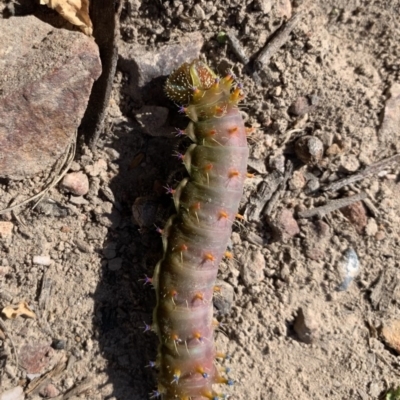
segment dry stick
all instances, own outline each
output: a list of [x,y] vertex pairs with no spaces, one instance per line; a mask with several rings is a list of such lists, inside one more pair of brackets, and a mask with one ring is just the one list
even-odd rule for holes
[[[70,167],[75,156],[76,148],[77,132],[76,130],[75,136],[68,149],[65,156],[60,168],[55,174],[52,180],[47,187],[35,195],[30,197],[27,199],[19,203],[2,210],[0,210],[0,215],[14,210],[31,202],[37,199],[38,200],[33,207],[34,209],[39,202],[40,202],[44,195],[56,185],[64,176],[68,171]],[[65,166],[64,170],[59,174],[59,171]]]
[[250,70],[250,74],[252,78],[256,84],[261,84],[261,80],[257,72],[252,69],[250,65],[250,60],[247,56],[236,35],[233,30],[230,29],[226,32],[227,34],[228,41],[233,51],[239,60],[244,66]]
[[361,180],[370,175],[378,173],[392,164],[400,161],[400,154],[396,154],[396,155],[370,165],[363,170],[353,175],[344,178],[334,182],[322,188],[323,191],[336,191],[343,187]]
[[317,207],[309,210],[298,212],[298,218],[310,218],[314,216],[318,216],[318,218],[322,218],[327,214],[338,209],[342,208],[361,200],[366,199],[367,195],[364,191],[355,195],[345,198],[333,200],[323,206]]
[[272,56],[287,42],[290,34],[303,16],[303,11],[296,14],[276,31],[273,35],[273,37],[267,44],[261,52],[255,61],[254,66],[257,72],[265,68],[266,68]]

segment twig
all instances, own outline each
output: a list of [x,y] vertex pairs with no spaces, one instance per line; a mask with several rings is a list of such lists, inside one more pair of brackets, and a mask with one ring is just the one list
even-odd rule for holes
[[365,178],[372,174],[376,174],[388,167],[392,164],[400,161],[400,153],[393,156],[370,165],[363,170],[357,173],[334,182],[322,188],[323,191],[336,191],[343,187],[356,182]]
[[364,191],[355,195],[345,198],[333,200],[323,206],[317,207],[309,210],[298,212],[298,218],[310,218],[314,216],[318,216],[318,218],[322,218],[327,214],[338,209],[342,208],[361,200],[366,199],[367,195]]
[[[54,174],[53,178],[49,184],[43,190],[38,193],[19,203],[2,210],[0,210],[0,215],[16,209],[25,205],[37,199],[38,200],[33,207],[33,210],[41,200],[45,194],[55,186],[64,176],[68,171],[75,156],[76,148],[77,132],[76,130],[75,136],[70,144],[63,161],[59,170]],[[65,166],[64,170],[60,174],[59,172],[63,167]]]
[[242,46],[239,40],[233,30],[229,29],[226,33],[227,35],[228,41],[233,51],[239,60],[247,69],[250,75],[256,84],[261,84],[261,80],[257,72],[253,70],[252,66],[250,64],[250,60]]
[[303,12],[299,12],[296,14],[276,31],[271,39],[260,53],[256,60],[254,65],[256,72],[261,70],[265,68],[269,62],[271,58],[288,40],[290,34],[303,16]]
[[241,63],[245,65],[247,65],[250,61],[245,52],[234,32],[234,31],[230,29],[226,32],[228,40],[228,41],[233,51],[238,58]]

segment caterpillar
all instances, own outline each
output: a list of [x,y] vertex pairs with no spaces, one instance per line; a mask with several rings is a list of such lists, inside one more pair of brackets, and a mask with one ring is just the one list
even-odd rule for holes
[[237,105],[243,97],[241,85],[235,83],[235,78],[231,72],[221,79],[203,62],[197,60],[184,64],[170,75],[165,86],[165,92],[170,99],[182,105],[179,110],[191,120],[186,130],[178,130],[178,136],[186,135],[194,142],[184,154],[176,154],[184,164],[189,175],[174,189],[168,187],[167,191],[172,194],[177,214],[171,217],[162,231],[164,256],[157,265],[151,281],[156,291],[157,304],[154,310],[151,328],[159,337],[158,357],[152,364],[158,371],[158,386],[151,397],[160,397],[164,400],[178,399],[182,400],[225,399],[226,395],[214,388],[215,384],[233,384],[216,361],[226,356],[217,352],[213,338],[218,322],[213,316],[213,292],[219,264],[224,255],[230,256],[226,248],[242,194],[247,165],[248,151],[245,126]]

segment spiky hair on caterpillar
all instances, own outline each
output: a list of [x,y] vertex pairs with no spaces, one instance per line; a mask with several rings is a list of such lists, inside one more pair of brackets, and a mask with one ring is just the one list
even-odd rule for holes
[[158,371],[158,387],[151,396],[169,400],[225,399],[227,395],[213,385],[230,384],[234,382],[227,376],[217,361],[225,357],[216,351],[213,335],[218,323],[213,317],[213,296],[219,263],[224,255],[242,194],[247,164],[248,151],[245,126],[237,105],[243,96],[241,86],[236,84],[231,73],[220,79],[204,62],[196,60],[184,64],[171,74],[165,85],[166,94],[174,101],[184,105],[179,109],[191,120],[186,130],[179,130],[179,136],[186,135],[194,142],[185,153],[178,156],[185,166],[189,175],[174,189],[168,187],[168,191],[173,197],[177,214],[171,217],[162,231],[164,255],[156,267],[153,277],[146,280],[153,284],[157,298],[157,304],[154,310],[151,328],[160,337],[157,359],[152,364]]

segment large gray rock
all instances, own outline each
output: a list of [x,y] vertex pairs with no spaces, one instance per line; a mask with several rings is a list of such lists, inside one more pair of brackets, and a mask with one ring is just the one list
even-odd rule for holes
[[79,32],[73,32],[52,27],[33,16],[0,19],[0,177],[9,178],[20,178],[36,174],[50,166],[65,152],[84,114],[93,83],[101,74],[101,65],[97,46],[92,39]]

